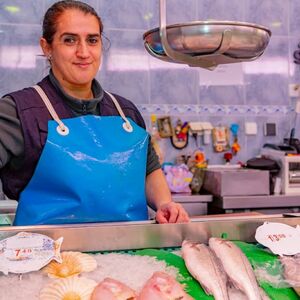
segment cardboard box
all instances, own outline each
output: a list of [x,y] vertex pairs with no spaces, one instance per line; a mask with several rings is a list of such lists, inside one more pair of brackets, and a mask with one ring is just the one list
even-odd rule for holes
[[246,169],[209,169],[205,171],[205,176],[203,188],[215,196],[237,196],[260,195],[270,195],[270,190],[269,171],[262,170]]

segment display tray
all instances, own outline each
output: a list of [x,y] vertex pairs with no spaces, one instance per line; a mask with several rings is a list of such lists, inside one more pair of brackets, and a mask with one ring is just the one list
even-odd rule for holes
[[[261,225],[266,221],[271,222],[278,222],[294,226],[300,225],[300,217],[285,217],[281,216],[262,218],[258,215],[256,219],[251,219],[240,217],[237,219],[224,216],[217,219],[210,220],[196,219],[189,223],[185,224],[154,224],[153,221],[94,224],[88,224],[29,226],[20,227],[14,226],[8,226],[0,227],[0,240],[21,232],[32,232],[44,234],[56,240],[60,237],[64,238],[62,246],[62,250],[100,253],[120,251],[134,255],[144,255],[153,256],[160,260],[164,260],[168,265],[173,266],[178,269],[179,275],[178,281],[185,284],[187,292],[196,299],[199,299],[199,295],[204,299],[213,299],[213,297],[206,295],[200,285],[191,277],[186,268],[182,258],[170,252],[170,248],[177,248],[181,246],[183,239],[192,240],[201,243],[207,243],[210,237],[224,237],[235,242],[242,250],[248,258],[251,264],[254,265],[262,261],[262,249],[256,246],[254,237],[257,227]],[[272,300],[283,300],[288,299],[293,300],[299,299],[295,292],[290,288],[275,289],[266,282],[259,282],[262,287]],[[278,258],[274,255],[266,253],[263,258],[265,263],[272,264]]]
[[[178,269],[178,273],[179,275],[177,279],[180,283],[184,285],[187,293],[195,299],[211,300],[215,298],[208,296],[198,282],[191,276],[186,267],[183,259],[177,255],[174,254],[170,251],[176,250],[180,250],[180,248],[176,249],[168,249],[164,250],[160,249],[146,249],[127,252],[134,255],[141,255],[152,256],[159,260],[166,261],[167,265],[172,266]],[[249,260],[253,268],[258,265],[268,265],[268,267],[273,269],[277,268],[278,275],[281,273],[277,256],[267,252],[259,246],[238,241],[234,243],[242,250]],[[265,281],[259,281],[260,286],[269,297],[271,300],[296,300],[300,298],[292,288],[278,288]]]

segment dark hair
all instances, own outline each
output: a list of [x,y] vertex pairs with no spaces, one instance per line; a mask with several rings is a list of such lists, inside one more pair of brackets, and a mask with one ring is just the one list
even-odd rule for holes
[[43,23],[43,38],[50,44],[52,43],[54,34],[56,33],[57,27],[57,22],[58,18],[62,15],[64,11],[68,10],[73,9],[79,10],[85,14],[90,14],[96,17],[99,23],[100,35],[103,31],[103,24],[95,9],[86,3],[80,1],[70,0],[62,0],[64,1],[59,1],[53,4],[46,12],[44,16]]

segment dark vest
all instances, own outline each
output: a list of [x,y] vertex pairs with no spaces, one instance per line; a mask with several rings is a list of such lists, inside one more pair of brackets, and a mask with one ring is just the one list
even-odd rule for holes
[[[47,139],[48,129],[48,121],[53,120],[41,98],[33,88],[29,87],[19,91],[8,94],[15,101],[18,117],[19,117],[24,138],[24,154],[22,166],[16,170],[8,163],[0,172],[4,192],[9,198],[18,200],[21,192],[29,182],[33,174]],[[38,83],[45,92],[58,115],[61,119],[72,118],[74,115],[70,108],[63,102],[63,97],[55,88],[51,83],[48,76]],[[141,115],[133,104],[125,98],[115,95],[126,116],[131,117],[140,127],[146,128]],[[100,114],[104,116],[115,115],[119,115],[109,96],[105,93],[100,106]]]

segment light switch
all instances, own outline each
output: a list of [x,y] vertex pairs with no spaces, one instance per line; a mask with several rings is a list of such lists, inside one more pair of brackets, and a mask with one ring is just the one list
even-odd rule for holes
[[245,134],[248,135],[256,135],[257,133],[257,123],[255,122],[246,122],[245,125]]

